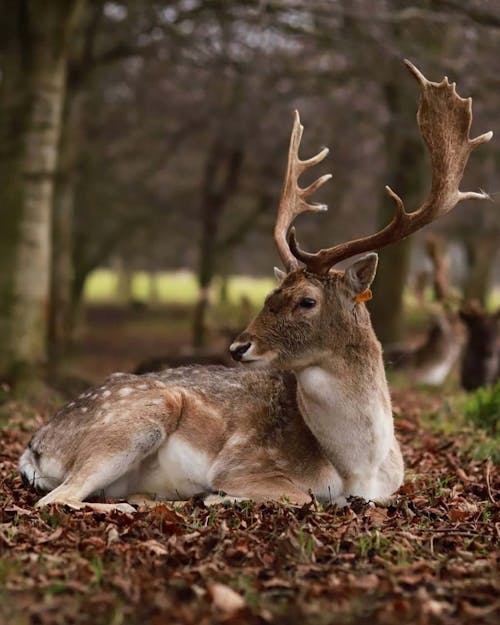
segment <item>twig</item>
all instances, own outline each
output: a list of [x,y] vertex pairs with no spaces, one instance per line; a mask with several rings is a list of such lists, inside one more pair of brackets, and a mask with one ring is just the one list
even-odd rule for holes
[[459,530],[439,529],[426,528],[421,531],[424,531],[434,533],[442,533],[450,535],[467,537],[476,538],[480,536],[479,532],[472,533],[474,532],[468,532]]
[[[413,534],[409,532],[400,532],[400,535],[406,538],[413,540],[427,540],[425,533],[438,534],[445,534],[457,536],[461,536],[475,538],[481,535],[477,532],[469,532],[461,530],[438,529],[428,528],[419,528],[416,530],[422,532],[422,535]],[[431,537],[432,539],[435,537]]]
[[496,502],[493,496],[491,486],[490,479],[490,475],[492,466],[492,462],[490,458],[488,458],[486,465],[486,481],[488,496],[490,501],[494,504],[496,503]]

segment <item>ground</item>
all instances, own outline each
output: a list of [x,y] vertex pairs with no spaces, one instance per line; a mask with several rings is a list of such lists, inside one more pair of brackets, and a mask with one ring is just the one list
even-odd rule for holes
[[398,435],[403,444],[407,468],[406,482],[391,506],[382,509],[356,500],[345,511],[312,503],[299,509],[283,504],[241,504],[207,509],[200,500],[139,510],[134,516],[117,512],[110,515],[52,507],[40,512],[32,507],[39,496],[23,487],[17,472],[17,461],[31,431],[46,415],[37,412],[29,415],[21,404],[7,403],[11,418],[1,432],[0,461],[0,622],[15,625],[27,623],[157,624],[262,623],[291,624],[366,623],[497,623],[500,615],[497,552],[500,524],[494,520],[499,508],[494,503],[500,484],[491,460],[473,460],[468,445],[470,432],[464,431],[446,435],[430,426],[425,416],[439,408],[440,399],[406,391],[395,394]]
[[[498,440],[462,419],[453,389],[436,392],[397,384],[393,391],[397,433],[402,444],[407,468],[405,484],[389,507],[379,507],[356,500],[345,510],[312,502],[300,509],[289,505],[244,503],[208,508],[199,500],[140,509],[133,515],[116,512],[108,515],[53,506],[41,511],[32,507],[40,495],[23,487],[17,471],[17,461],[32,432],[50,415],[55,400],[51,397],[31,403],[14,399],[6,389],[0,392],[0,625],[40,624],[181,625],[237,624],[316,625],[365,623],[386,625],[408,623],[414,625],[499,623],[500,616],[498,566],[500,527],[498,500],[500,478],[490,456],[498,458]],[[86,333],[80,360],[99,378],[101,368],[132,362],[131,355],[121,351],[123,344],[134,345],[134,327],[143,336],[141,319],[122,326],[115,321],[103,323],[93,316],[94,335]]]

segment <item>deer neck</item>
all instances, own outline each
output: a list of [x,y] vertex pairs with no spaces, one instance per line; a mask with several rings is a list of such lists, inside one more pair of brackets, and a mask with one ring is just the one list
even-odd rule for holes
[[384,371],[380,346],[373,335],[373,340],[367,343],[348,346],[340,353],[336,351],[325,354],[315,365],[307,366],[296,371],[298,403],[304,420],[322,447],[326,455],[339,472],[345,476],[358,472],[370,471],[384,460],[393,442],[393,423],[390,398]]

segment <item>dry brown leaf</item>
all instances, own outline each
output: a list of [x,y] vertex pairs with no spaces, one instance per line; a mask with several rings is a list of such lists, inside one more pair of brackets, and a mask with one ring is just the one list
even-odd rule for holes
[[353,585],[358,588],[365,590],[373,590],[379,586],[380,580],[378,576],[374,574],[368,574],[363,576],[359,577],[353,579]]
[[215,606],[219,609],[227,613],[233,613],[245,607],[246,603],[242,596],[225,584],[219,583],[208,584],[208,590]]
[[142,543],[141,542],[141,546],[156,555],[164,555],[169,552],[166,547],[162,544],[156,540],[151,539]]

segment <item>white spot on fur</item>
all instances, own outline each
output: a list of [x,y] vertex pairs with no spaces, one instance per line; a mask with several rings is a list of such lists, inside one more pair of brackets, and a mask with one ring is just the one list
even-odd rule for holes
[[94,400],[95,400],[99,397],[98,396],[97,394],[93,394],[92,396],[91,394],[91,399]]
[[227,446],[229,446],[233,447],[245,444],[249,441],[248,436],[245,436],[239,433],[234,433],[230,438],[227,443]]
[[138,389],[145,390],[148,388],[147,384],[142,383],[137,386]]
[[70,402],[67,406],[69,408],[71,408],[75,406],[75,402],[74,401]]
[[81,408],[81,412],[86,413],[88,410],[88,408],[84,406],[84,407]]
[[118,392],[119,395],[123,397],[130,395],[132,392],[133,394],[134,389],[130,387],[122,387]]
[[104,424],[108,424],[114,421],[116,416],[116,413],[112,412],[109,412],[105,414],[103,421]]
[[105,397],[109,397],[111,395],[111,391],[107,389],[105,390],[104,390],[102,394],[104,398]]

